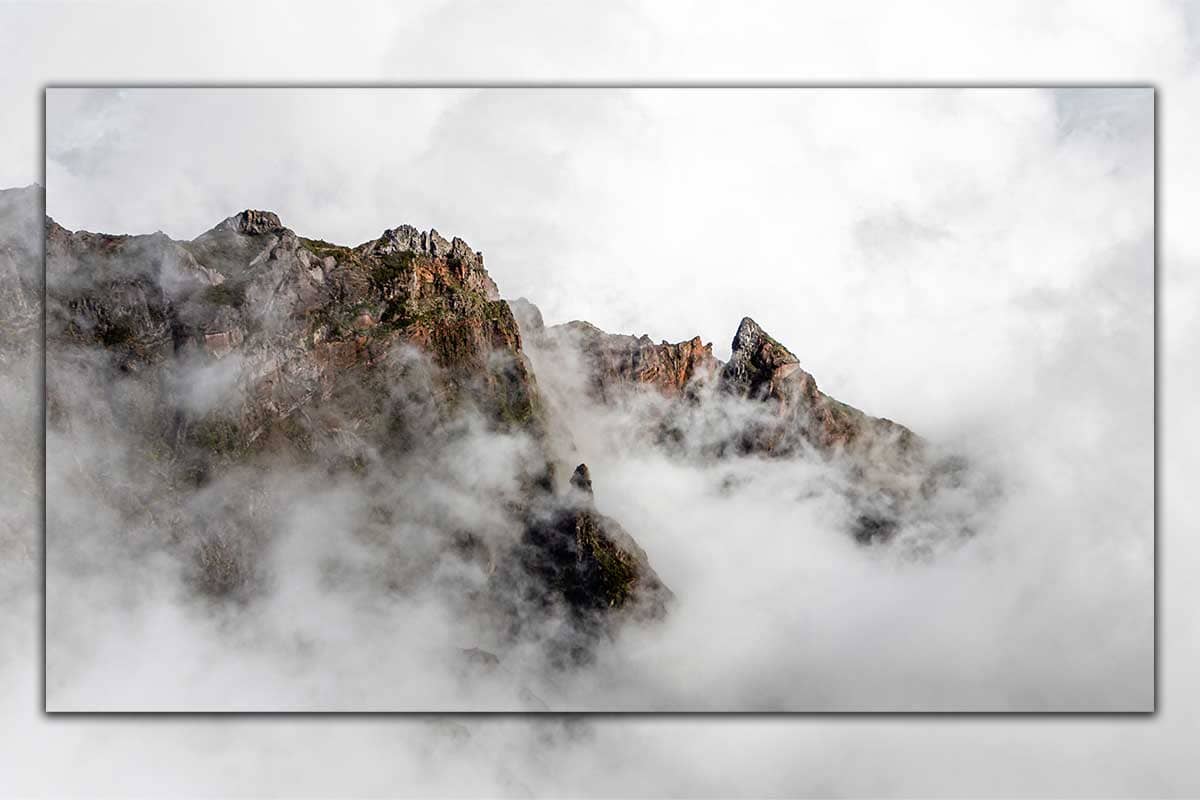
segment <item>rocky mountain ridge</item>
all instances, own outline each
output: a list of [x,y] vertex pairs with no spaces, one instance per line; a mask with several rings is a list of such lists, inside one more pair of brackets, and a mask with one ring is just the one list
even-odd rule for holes
[[[665,447],[681,437],[671,409],[718,413],[726,396],[754,407],[754,416],[720,438],[714,457],[748,453],[779,458],[808,454],[844,461],[870,506],[851,526],[859,542],[883,542],[896,531],[907,508],[936,489],[939,475],[919,437],[896,423],[868,416],[823,394],[795,356],[747,317],[739,324],[729,362],[722,363],[699,337],[675,344],[606,333],[583,321],[547,327],[531,302],[503,300],[478,253],[463,241],[403,224],[353,248],[299,236],[269,211],[245,210],[187,242],[157,234],[134,236],[71,232],[46,218],[48,424],[56,431],[97,423],[131,449],[126,491],[139,497],[129,513],[159,520],[163,538],[193,549],[192,583],[210,597],[242,599],[254,593],[254,550],[269,538],[270,523],[236,507],[216,531],[207,517],[177,513],[206,491],[272,493],[265,476],[282,463],[329,480],[354,480],[374,498],[355,535],[386,544],[387,586],[401,589],[449,558],[468,566],[477,577],[462,590],[464,608],[502,616],[495,627],[519,637],[540,619],[566,615],[575,633],[550,642],[569,659],[587,658],[587,641],[631,619],[654,620],[667,614],[673,597],[634,538],[618,522],[597,510],[588,468],[557,463],[552,438],[570,434],[553,425],[526,347],[576,347],[588,369],[589,391],[596,403],[615,403],[629,391],[652,391],[669,400],[657,437]],[[524,443],[510,488],[481,498],[489,514],[468,523],[448,522],[450,510],[432,512],[420,521],[437,532],[436,545],[418,556],[394,537],[395,525],[412,509],[391,488],[470,435]],[[478,494],[475,482],[456,465],[453,479]]]
[[[383,482],[408,461],[461,435],[465,419],[494,435],[519,435],[532,441],[532,458],[521,465],[516,496],[497,499],[494,526],[524,532],[505,546],[486,530],[447,529],[440,559],[450,553],[518,586],[535,586],[536,604],[601,630],[622,614],[661,617],[669,594],[634,541],[613,521],[555,485],[554,469],[540,444],[545,435],[536,382],[523,355],[518,327],[477,254],[459,240],[401,226],[355,248],[299,237],[269,212],[246,210],[187,243],[160,235],[122,236],[68,231],[49,219],[46,224],[48,291],[48,404],[51,426],[66,428],[95,411],[79,407],[72,383],[89,385],[88,406],[107,406],[109,421],[139,452],[166,468],[166,480],[175,493],[187,497],[247,465],[287,462],[330,474]],[[237,564],[245,546],[201,538],[198,586],[216,597],[245,592],[250,570]],[[229,364],[220,396],[199,400],[188,396],[189,385]],[[366,535],[379,535],[405,509],[383,506]],[[496,570],[497,561],[521,566],[521,570]],[[512,589],[485,585],[480,596]],[[516,623],[530,607],[513,608]],[[121,395],[102,396],[119,385]]]
[[[556,353],[565,349],[580,353],[591,398],[602,404],[617,402],[629,392],[647,391],[669,400],[654,419],[655,439],[667,449],[698,437],[704,455],[718,458],[739,455],[780,458],[809,456],[839,466],[847,476],[850,500],[861,509],[848,528],[861,543],[886,542],[897,532],[905,515],[944,488],[957,486],[966,464],[960,459],[935,453],[928,443],[906,427],[888,419],[871,416],[820,391],[814,377],[802,368],[797,357],[747,316],[742,319],[732,340],[730,361],[721,362],[699,336],[684,341],[655,343],[647,336],[609,334],[586,322],[576,321],[546,327],[538,308],[523,298],[513,302],[514,312],[533,344]],[[744,413],[731,421],[725,397],[741,403]]]

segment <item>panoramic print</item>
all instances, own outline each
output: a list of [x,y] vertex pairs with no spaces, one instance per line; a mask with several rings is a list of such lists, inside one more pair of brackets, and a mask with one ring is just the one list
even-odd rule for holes
[[[50,88],[46,96],[46,185],[0,192],[2,302],[14,333],[40,325],[44,255],[46,482],[46,707],[50,711],[1150,711],[1154,709],[1154,99],[1152,89],[420,89]],[[36,357],[11,335],[4,363]]]

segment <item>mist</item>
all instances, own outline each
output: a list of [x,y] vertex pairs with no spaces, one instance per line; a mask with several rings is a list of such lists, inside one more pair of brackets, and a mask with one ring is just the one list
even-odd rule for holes
[[[595,475],[597,507],[629,528],[677,599],[665,622],[624,625],[581,667],[558,669],[538,650],[548,641],[577,635],[563,618],[538,619],[517,599],[518,638],[504,640],[487,579],[519,541],[520,525],[506,514],[539,456],[527,436],[495,433],[471,407],[440,418],[433,367],[419,351],[401,351],[383,373],[413,441],[398,459],[377,451],[370,421],[344,419],[322,447],[355,465],[379,464],[384,472],[331,476],[283,457],[219,470],[199,490],[179,492],[141,432],[162,428],[156,390],[132,367],[114,371],[101,353],[53,344],[75,322],[66,297],[89,275],[160,270],[164,289],[193,280],[172,258],[161,267],[135,247],[132,264],[83,270],[49,261],[48,492],[47,697],[52,710],[1023,710],[1147,710],[1153,707],[1153,637],[1150,238],[1137,228],[1065,290],[1061,279],[1007,287],[997,309],[1027,322],[1003,343],[1010,359],[1021,353],[1019,373],[1003,376],[1004,396],[973,397],[946,374],[939,383],[959,398],[957,408],[930,431],[933,448],[966,459],[967,482],[920,505],[888,547],[860,547],[847,533],[852,490],[840,465],[814,455],[711,457],[707,448],[764,410],[755,403],[710,392],[696,413],[675,411],[656,393],[630,388],[600,403],[587,392],[587,369],[577,343],[521,332],[545,400],[561,473],[584,461]],[[245,406],[257,376],[275,367],[253,349],[212,359],[181,359],[166,372],[166,396],[198,417]],[[481,558],[448,557],[443,547],[466,530]],[[667,416],[680,428],[674,449],[655,440],[652,421]],[[204,589],[237,596],[238,604],[211,604]],[[261,324],[271,331],[285,323],[268,305]],[[538,592],[517,577],[514,598]]]
[[[568,732],[561,722],[461,719],[462,729],[403,719],[161,719],[147,737],[145,720],[39,718],[28,736],[12,737],[5,746],[14,766],[7,778],[26,793],[44,790],[48,747],[73,754],[73,770],[53,778],[60,791],[93,792],[113,785],[101,776],[126,766],[123,791],[152,795],[169,785],[181,793],[221,793],[238,784],[264,792],[332,794],[352,785],[362,794],[395,794],[400,781],[413,792],[545,793],[626,794],[636,778],[638,793],[814,793],[965,792],[970,785],[1015,793],[1172,793],[1184,786],[1187,694],[1182,680],[1192,642],[1181,627],[1180,576],[1192,551],[1183,539],[1170,547],[1168,609],[1173,609],[1166,667],[1170,702],[1156,720],[1130,721],[1043,718],[1036,720],[797,719],[594,718]],[[1136,77],[1178,58],[1177,39],[1162,35],[1165,15],[1162,9],[1120,22],[1121,34],[1099,46],[1082,32],[1029,38],[1028,14],[992,20],[991,36],[939,37],[940,53],[969,41],[972,55],[959,61],[957,76],[980,75],[961,65],[995,53],[998,41],[1020,39],[1026,57],[1007,74],[1083,76],[1103,62],[1108,75],[1115,50],[1129,56],[1131,42],[1153,43],[1155,53],[1124,64],[1118,74]],[[688,49],[675,37],[664,63],[686,63],[742,74],[777,74],[798,58],[815,59],[805,76],[834,74],[814,61],[848,43],[843,36],[817,41],[808,35],[804,46],[769,38],[746,62],[710,61],[733,56],[710,41]],[[262,76],[310,70],[310,58],[343,58],[340,75],[375,58],[375,47],[349,54],[336,48],[297,51],[257,70]],[[470,74],[472,60],[448,63],[436,36],[414,49],[411,40],[394,50],[392,64],[425,57],[445,74]],[[1195,337],[1186,292],[1164,298],[1175,311],[1164,334],[1178,356]],[[29,621],[37,614],[37,600],[31,593],[20,606],[11,606],[14,652],[32,652],[41,646]],[[9,659],[8,684],[22,690],[8,697],[13,716],[26,715],[26,689],[37,687],[36,663]],[[910,19],[888,18],[919,42],[962,27],[953,14],[934,21],[927,12]],[[679,332],[650,330],[655,335],[683,336],[702,331],[722,347],[740,313],[759,313],[740,304],[733,317]],[[1172,237],[1173,287],[1187,286],[1185,241]],[[1182,475],[1192,461],[1177,442],[1164,459],[1165,472]],[[929,434],[931,428],[893,411],[895,406],[845,396],[872,413],[890,413]],[[907,64],[912,75],[933,74],[893,48],[879,63]],[[1172,172],[1167,176],[1173,216],[1188,208]],[[1163,526],[1174,530],[1185,524],[1181,505],[1167,504]],[[924,768],[934,754],[955,759],[960,768],[950,773]],[[1183,407],[1180,381],[1172,379],[1168,402],[1176,420]],[[8,509],[29,507],[29,519],[36,518],[36,493],[32,489]],[[597,470],[597,489],[601,505],[618,500]],[[509,39],[516,47],[537,29],[525,20]],[[1176,104],[1170,120],[1186,132],[1189,116]],[[87,64],[115,76],[123,68],[101,59]],[[610,74],[614,49],[595,44]],[[537,766],[548,749],[554,756],[554,774]],[[35,108],[31,102],[12,104],[14,119]],[[1168,357],[1166,371],[1184,375],[1179,357]],[[288,755],[299,747],[315,757],[298,762]],[[1188,165],[1182,150],[1170,160],[1177,170]],[[497,42],[493,25],[474,37]],[[78,27],[100,21],[96,15],[80,14]],[[1113,26],[1112,15],[1101,13],[1098,27]],[[635,331],[641,327],[609,323],[607,329]],[[934,406],[929,416],[957,423]],[[23,167],[14,171],[24,181],[36,174]],[[23,382],[14,389],[22,398],[31,394]],[[282,767],[264,775],[262,761]],[[509,61],[536,72],[523,57]],[[753,12],[737,20],[763,20]],[[245,59],[259,50],[241,47]],[[28,405],[36,417],[36,397]]]

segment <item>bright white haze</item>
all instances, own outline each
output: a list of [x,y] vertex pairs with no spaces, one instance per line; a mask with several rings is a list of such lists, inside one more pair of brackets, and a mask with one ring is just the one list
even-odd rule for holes
[[[857,548],[832,524],[834,499],[800,502],[818,467],[744,459],[717,468],[665,458],[631,439],[628,415],[579,402],[570,365],[532,355],[542,388],[553,395],[596,479],[598,504],[633,532],[680,601],[665,627],[629,633],[576,681],[537,688],[552,708],[1148,710],[1153,704],[1153,535],[1152,480],[1153,94],[1151,90],[150,90],[50,90],[47,103],[47,212],[67,228],[192,237],[242,208],[269,208],[300,234],[355,245],[403,222],[463,237],[480,251],[504,295],[538,302],[549,323],[584,318],[607,330],[675,341],[699,334],[724,358],[739,318],[749,314],[796,353],[826,392],[874,414],[898,420],[998,477],[1003,499],[977,517],[977,539],[929,565],[910,565]],[[325,516],[297,512],[293,537],[272,556],[286,581],[249,632],[229,636],[152,592],[132,615],[124,592],[70,588],[77,613],[51,609],[52,707],[242,708],[446,707],[436,687],[448,668],[410,643],[454,644],[436,602],[396,611],[395,630],[356,624],[355,609],[295,581],[361,502],[351,495],[319,498]],[[51,440],[50,525],[94,515],[55,495],[56,441]],[[460,469],[506,471],[514,452],[485,443]],[[315,659],[266,643],[277,638],[316,641]],[[137,673],[113,666],[140,647],[157,657],[138,660]],[[481,707],[511,707],[504,697],[480,697]],[[311,607],[312,616],[295,623],[288,609]]]

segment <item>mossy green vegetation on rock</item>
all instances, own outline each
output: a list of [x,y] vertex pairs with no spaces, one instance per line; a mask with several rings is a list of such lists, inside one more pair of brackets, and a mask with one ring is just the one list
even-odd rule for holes
[[338,245],[319,239],[312,239],[298,236],[298,243],[315,255],[321,258],[328,256],[334,257],[336,261],[344,263],[352,260],[353,251],[349,247]]
[[235,308],[241,308],[246,302],[245,286],[234,284],[229,281],[222,283],[205,288],[201,296],[204,301],[211,304],[229,306]]
[[600,599],[611,607],[622,607],[633,597],[641,571],[634,556],[621,548],[603,534],[598,518],[593,513],[582,513],[577,519],[577,535],[580,547],[586,558],[594,562]]
[[402,251],[386,254],[377,258],[371,269],[371,282],[376,290],[384,294],[397,290],[411,277],[416,254],[410,251]]
[[188,432],[191,443],[204,451],[222,456],[232,456],[241,451],[244,445],[243,433],[237,421],[221,413],[210,413],[192,422],[189,426]]
[[615,613],[646,619],[658,619],[665,615],[673,596],[654,572],[645,553],[616,521],[595,509],[588,469],[581,463],[571,478],[571,488],[556,512],[547,518],[534,518],[527,529],[526,569],[554,589],[555,594],[577,618],[594,621]]

